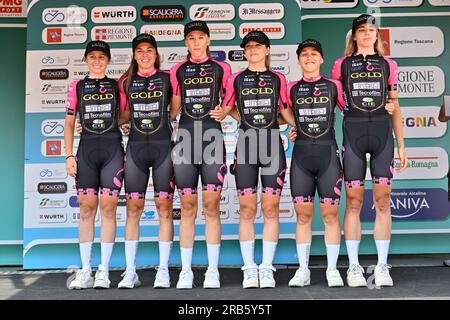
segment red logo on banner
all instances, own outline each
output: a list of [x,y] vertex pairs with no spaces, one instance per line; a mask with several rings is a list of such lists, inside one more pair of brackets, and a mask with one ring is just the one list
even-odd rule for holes
[[4,1],[0,1],[0,13],[22,13],[22,0],[8,0],[10,1],[2,0]]
[[95,10],[93,15],[95,16],[93,17],[97,19],[100,18],[100,12],[96,11]]
[[62,141],[60,140],[47,140],[46,143],[46,155],[49,156],[61,156],[62,154]]
[[50,43],[61,43],[62,41],[62,29],[60,28],[48,28],[47,31],[47,42]]
[[380,29],[380,35],[382,40],[382,44],[384,49],[384,53],[386,56],[390,56],[391,52],[390,51],[390,30],[388,29]]
[[95,40],[107,40],[107,30],[105,29],[96,29],[95,32]]

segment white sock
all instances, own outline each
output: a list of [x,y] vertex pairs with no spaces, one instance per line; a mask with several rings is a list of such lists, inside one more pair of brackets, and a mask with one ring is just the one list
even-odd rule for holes
[[159,241],[159,257],[160,255],[159,262],[159,268],[164,269],[168,269],[169,262],[172,246],[173,241]]
[[254,259],[254,245],[255,241],[253,240],[250,240],[246,241],[240,241],[240,245],[242,257],[243,259],[244,265],[253,265],[255,264]]
[[218,264],[220,251],[220,244],[207,244],[207,251],[209,268],[212,269],[216,269],[218,268]]
[[79,244],[80,248],[80,254],[82,262],[82,268],[85,270],[91,270],[91,258],[92,248],[93,242],[85,242]]
[[191,270],[193,248],[184,248],[180,247],[182,264],[182,269],[185,270]]
[[309,263],[310,249],[311,243],[301,243],[296,244],[298,258],[300,267],[308,267]]
[[114,243],[106,243],[102,242],[101,245],[101,265],[104,269],[104,270],[108,271],[109,268],[109,264],[113,249]]
[[339,256],[340,248],[340,244],[336,244],[334,245],[326,245],[327,257],[327,266],[328,270],[335,270],[337,265],[337,261]]
[[272,265],[274,259],[277,243],[277,242],[264,241],[263,239],[263,251],[262,264],[265,265]]
[[136,268],[136,259],[138,244],[139,240],[125,240],[125,250],[127,270],[135,270]]
[[358,254],[360,241],[358,240],[345,240],[346,244],[347,252],[349,260],[349,264],[350,266],[354,264],[359,265]]
[[375,240],[378,256],[378,264],[387,264],[387,260],[390,242],[390,240]]

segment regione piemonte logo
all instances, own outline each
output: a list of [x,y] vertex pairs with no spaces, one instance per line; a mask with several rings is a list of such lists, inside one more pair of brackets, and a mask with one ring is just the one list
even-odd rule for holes
[[91,10],[91,20],[95,23],[130,23],[136,21],[137,15],[136,8],[132,6],[115,6],[111,7],[96,7]]
[[406,67],[398,67],[398,90],[399,98],[410,98],[433,97],[439,97],[444,93],[445,87],[445,76],[443,70],[437,66],[410,66]]
[[136,35],[136,28],[133,26],[127,26],[97,26],[92,29],[91,34],[91,40],[100,40],[108,42],[131,42]]

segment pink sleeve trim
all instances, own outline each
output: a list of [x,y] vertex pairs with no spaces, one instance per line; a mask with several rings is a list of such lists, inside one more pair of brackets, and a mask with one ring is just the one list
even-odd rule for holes
[[331,73],[331,78],[334,79],[338,80],[342,80],[341,67],[343,62],[347,56],[343,56],[343,57],[337,59],[334,64]]
[[228,63],[213,60],[221,66],[223,70],[223,76],[221,86],[221,97],[223,98],[225,95],[225,93],[229,77],[231,76],[231,68]]
[[234,88],[234,83],[237,77],[243,71],[238,72],[230,75],[227,81],[227,83],[225,93],[225,97],[223,98],[222,105],[224,107],[228,106],[234,108],[236,100],[236,94]]
[[332,82],[336,85],[337,93],[337,99],[336,104],[341,111],[344,109],[346,103],[345,102],[343,91],[343,87],[341,82],[335,79],[326,79]]
[[70,83],[68,92],[66,108],[66,114],[76,116],[78,100],[76,90],[77,85],[79,81],[80,80],[75,80]]
[[120,111],[128,111],[130,110],[129,107],[127,96],[124,90],[124,84],[127,79],[129,78],[125,77],[120,81],[118,81],[118,82],[120,97],[119,102],[120,100]]
[[293,81],[295,82],[290,82],[287,87],[287,102],[289,107],[292,108],[293,108],[293,103],[291,99],[291,91],[294,86],[299,82],[297,81]]
[[390,70],[390,75],[388,79],[388,85],[390,86],[390,90],[388,91],[395,91],[397,90],[398,78],[398,67],[396,62],[386,57],[385,56],[385,60],[388,62]]
[[173,94],[173,95],[177,96],[181,96],[181,87],[179,83],[176,75],[177,71],[185,62],[182,62],[177,64],[170,69],[170,80],[172,88]]
[[284,109],[286,109],[288,104],[287,97],[287,88],[286,81],[285,77],[281,74],[277,72],[273,72],[280,78],[280,92],[278,108],[281,110]]

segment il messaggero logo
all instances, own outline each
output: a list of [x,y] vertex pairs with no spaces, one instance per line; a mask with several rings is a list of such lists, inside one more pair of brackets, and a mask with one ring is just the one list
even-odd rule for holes
[[41,194],[57,194],[66,193],[67,191],[67,184],[64,182],[60,182],[56,183],[39,183],[38,186],[38,192]]
[[64,80],[68,79],[69,75],[69,71],[66,69],[43,69],[41,70],[40,71],[40,79],[43,80]]
[[141,19],[146,22],[165,21],[179,21],[184,20],[185,16],[185,7],[178,5],[172,6],[144,6],[141,10]]

